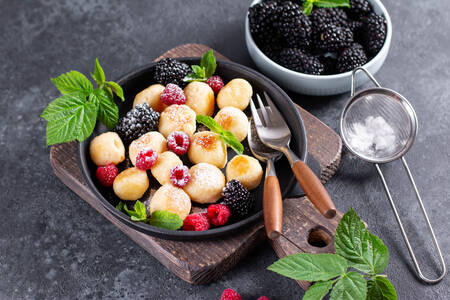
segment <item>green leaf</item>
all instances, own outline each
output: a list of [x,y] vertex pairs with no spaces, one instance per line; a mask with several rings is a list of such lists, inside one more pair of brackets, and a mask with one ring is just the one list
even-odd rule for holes
[[244,147],[234,135],[234,134],[229,131],[223,130],[223,131],[219,133],[221,139],[224,143],[228,145],[238,154],[242,154],[244,150]]
[[283,257],[267,268],[281,275],[297,280],[316,281],[324,281],[345,274],[348,266],[346,260],[340,256],[335,254],[321,254],[299,253]]
[[158,227],[165,228],[171,230],[176,230],[182,226],[183,225],[183,221],[177,214],[169,212],[170,211],[154,211],[151,216],[150,223],[152,225]]
[[312,0],[306,0],[303,4],[302,6],[302,10],[303,14],[308,15],[310,14],[313,8],[313,2],[310,1]]
[[209,50],[202,56],[200,66],[204,68],[205,70],[205,77],[208,78],[212,76],[215,72],[217,64],[212,50]]
[[318,7],[328,8],[339,7],[345,7],[350,8],[349,0],[313,0],[314,5]]
[[212,118],[208,116],[204,115],[197,115],[196,117],[196,121],[199,123],[204,125],[210,129],[211,131],[219,134],[224,131],[221,125],[218,123]]
[[103,85],[105,81],[105,75],[103,70],[100,64],[99,63],[98,58],[96,58],[95,67],[94,73],[92,74],[91,72],[91,76],[95,81],[99,87]]
[[89,95],[89,101],[95,103],[98,107],[98,117],[101,122],[109,129],[113,129],[117,123],[119,115],[118,108],[111,97],[104,90],[100,89],[96,89],[94,92]]
[[201,78],[205,78],[205,68],[203,67],[201,67],[197,65],[192,65],[191,67],[193,71],[193,72],[197,77]]
[[50,79],[60,92],[64,95],[75,93],[82,93],[86,95],[86,96],[94,90],[91,83],[84,75],[77,71],[71,71],[61,75],[55,78]]
[[303,300],[321,300],[329,291],[332,287],[332,286],[335,281],[331,280],[329,281],[317,282],[310,287],[305,293],[302,299]]
[[74,93],[72,94],[64,95],[55,99],[51,102],[49,104],[44,110],[41,115],[41,117],[48,121],[57,120],[67,115],[67,114],[71,114],[76,110],[85,103],[86,97],[83,93]]
[[337,228],[335,236],[335,245],[336,253],[344,257],[349,261],[351,266],[363,272],[373,275],[382,272],[388,263],[389,257],[388,249],[378,237],[370,233],[364,226],[356,212],[351,208],[342,218]]
[[[77,97],[72,97],[75,95],[68,95],[55,99],[58,103],[52,105],[51,113],[45,109],[43,114],[48,121],[46,129],[46,142],[47,146],[55,144],[77,140],[81,142],[91,135],[96,122],[97,114],[97,107],[94,103],[84,101],[84,95]],[[62,107],[61,111],[56,111],[56,107]],[[64,101],[68,101],[65,104]]]
[[386,277],[382,276],[376,276],[367,282],[367,300],[396,300],[397,298],[396,290],[390,281]]
[[120,85],[115,82],[111,81],[106,82],[106,86],[107,85],[109,89],[108,89],[110,92],[111,88],[117,96],[123,101],[121,102],[125,101],[123,90]]
[[189,73],[191,74],[186,75],[183,79],[184,82],[188,82],[199,81],[203,82],[207,80],[208,79],[201,76],[197,76],[197,75],[193,73]]
[[330,300],[357,300],[366,299],[367,290],[366,281],[362,275],[358,273],[351,271],[341,276],[337,281],[332,290],[330,294]]
[[138,201],[137,200],[134,206],[134,209],[138,216],[139,217],[144,220],[148,219],[147,218],[147,214],[146,207],[142,202]]
[[119,202],[119,203],[116,207],[118,210],[130,216],[132,221],[147,221],[147,216],[146,209],[145,205],[141,202],[140,201],[136,201],[134,207],[134,211],[128,209],[127,205],[122,202]]

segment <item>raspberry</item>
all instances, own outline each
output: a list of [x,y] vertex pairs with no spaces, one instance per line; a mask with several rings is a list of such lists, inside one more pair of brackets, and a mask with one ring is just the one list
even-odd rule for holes
[[173,152],[178,155],[182,155],[186,153],[188,150],[190,143],[190,139],[188,135],[184,132],[180,131],[175,131],[171,133],[170,133],[168,137],[167,138],[167,145],[169,149]]
[[215,75],[208,78],[206,82],[211,88],[214,92],[216,94],[218,94],[221,89],[223,88],[224,84],[222,78],[219,76]]
[[183,229],[186,231],[201,231],[208,230],[210,226],[208,218],[206,214],[207,213],[194,213],[196,214],[191,214],[187,216],[184,220],[183,225]]
[[230,289],[225,289],[222,294],[220,300],[242,300],[241,296],[235,291],[234,290],[229,288]]
[[220,226],[226,224],[228,220],[231,215],[231,211],[229,207],[223,204],[213,204],[208,207],[207,212],[207,216],[211,224],[215,226]]
[[269,298],[265,296],[262,296],[257,299],[258,300],[271,300]]
[[177,187],[181,188],[187,185],[191,178],[188,167],[183,165],[177,165],[170,170],[170,179],[173,185]]
[[140,151],[136,158],[136,167],[141,170],[148,170],[155,165],[155,164],[157,160],[158,156],[157,152],[152,149],[148,148],[147,148]]
[[168,83],[165,88],[161,94],[160,98],[162,102],[168,105],[176,104],[180,105],[186,103],[186,97],[183,91],[177,84]]
[[118,168],[112,163],[105,166],[101,166],[97,168],[96,175],[97,178],[101,184],[102,185],[106,187],[109,187],[113,185],[114,180],[118,174],[119,173]]

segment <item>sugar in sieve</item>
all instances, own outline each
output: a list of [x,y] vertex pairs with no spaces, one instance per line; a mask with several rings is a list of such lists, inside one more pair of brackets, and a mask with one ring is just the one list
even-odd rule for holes
[[[410,255],[420,279],[427,283],[436,283],[442,280],[446,274],[446,266],[439,246],[413,177],[404,157],[412,145],[416,136],[418,123],[414,109],[407,99],[395,91],[382,87],[366,69],[359,67],[352,71],[351,96],[342,113],[340,120],[340,128],[342,139],[348,150],[365,161],[374,163],[382,182]],[[439,257],[443,273],[437,279],[429,279],[423,275],[400,218],[398,212],[379,164],[387,163],[400,158],[413,187]],[[355,95],[355,76],[358,71],[363,71],[376,86],[359,92]]]

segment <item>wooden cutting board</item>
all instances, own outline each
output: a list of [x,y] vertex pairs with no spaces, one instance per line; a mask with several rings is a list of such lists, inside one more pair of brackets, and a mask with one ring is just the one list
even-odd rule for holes
[[[73,142],[52,146],[50,153],[50,161],[56,176],[82,199],[87,202],[102,215],[179,277],[189,283],[196,284],[208,283],[219,278],[243,258],[265,239],[263,219],[238,233],[220,239],[201,241],[185,242],[166,240],[146,235],[126,226],[118,221],[105,209],[86,184],[79,169],[77,159],[77,143]],[[317,212],[306,197],[284,199],[284,216],[283,235],[279,240],[270,242],[279,257],[299,252],[321,253],[321,252],[334,252],[333,237],[338,221],[342,215],[339,211],[335,218],[330,220],[323,217]],[[335,132],[302,108],[298,108],[305,124],[308,141],[308,151],[319,162],[321,169],[321,179],[324,183],[335,173],[340,162],[342,143],[341,139]],[[210,48],[199,44],[187,44],[171,49],[155,60],[167,57],[179,57],[200,56]],[[308,286],[307,282],[298,282],[305,290]],[[217,58],[226,59],[220,53],[214,52]]]

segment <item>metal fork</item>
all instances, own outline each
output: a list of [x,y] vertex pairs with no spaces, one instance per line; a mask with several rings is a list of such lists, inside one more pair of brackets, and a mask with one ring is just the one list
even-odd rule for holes
[[283,153],[289,161],[292,170],[299,184],[309,199],[321,214],[328,218],[333,218],[336,214],[336,209],[328,193],[321,182],[308,166],[290,149],[289,145],[291,137],[291,132],[284,119],[266,92],[264,92],[265,99],[269,106],[265,106],[260,96],[256,95],[260,109],[258,111],[252,98],[250,104],[252,113],[257,133],[262,142],[268,146]]

